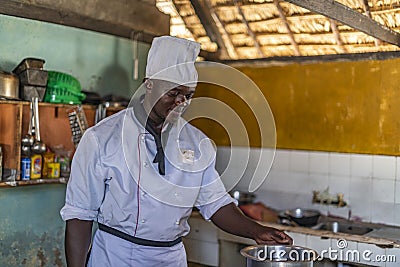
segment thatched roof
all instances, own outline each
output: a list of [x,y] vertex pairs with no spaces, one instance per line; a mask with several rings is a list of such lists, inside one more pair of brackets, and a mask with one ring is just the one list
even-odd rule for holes
[[[334,10],[334,18],[322,14],[291,3],[297,1],[261,0],[157,0],[157,7],[163,12],[171,15],[171,35],[195,40],[201,43],[202,49],[211,52],[218,52],[219,59],[245,59],[266,58],[274,56],[299,56],[326,55],[346,53],[358,53],[388,51],[400,51],[400,34],[399,37],[399,44],[392,44],[387,41],[382,41],[374,37],[378,31],[368,28],[362,32],[354,28],[359,24],[355,18],[352,26],[341,22],[341,10]],[[400,0],[317,0],[321,2],[335,2],[361,14],[371,21],[371,26],[377,22],[381,25],[392,30],[392,37],[396,38],[396,34],[400,31]]]

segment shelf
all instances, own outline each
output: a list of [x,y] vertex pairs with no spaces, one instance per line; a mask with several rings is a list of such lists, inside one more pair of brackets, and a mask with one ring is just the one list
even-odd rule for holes
[[0,182],[0,187],[9,187],[24,186],[31,185],[50,184],[65,184],[68,182],[68,178],[61,177],[63,178],[53,178],[39,179],[35,179],[24,181],[14,181],[4,182]]

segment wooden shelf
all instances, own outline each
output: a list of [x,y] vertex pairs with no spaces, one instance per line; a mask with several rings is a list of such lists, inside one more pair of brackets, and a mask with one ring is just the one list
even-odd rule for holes
[[31,185],[50,184],[65,184],[68,182],[68,178],[61,177],[63,178],[51,178],[39,179],[35,179],[24,181],[14,181],[0,182],[0,188],[3,187],[9,187],[24,186]]
[[[28,133],[28,127],[30,123],[30,101],[0,99],[0,144],[3,150],[3,167],[17,171],[18,177],[15,182],[0,182],[0,187],[8,187],[40,184],[61,183],[66,183],[66,178],[54,179],[41,179],[25,181],[18,180],[19,178],[21,159],[21,140],[24,135]],[[72,133],[69,121],[68,114],[79,106],[83,107],[89,128],[95,124],[95,116],[97,105],[87,104],[78,105],[72,104],[60,104],[41,102],[39,103],[40,125],[41,141],[51,148],[62,147],[65,153],[72,157],[75,150],[75,146],[72,139]],[[106,109],[106,116],[109,116],[126,108],[122,106],[120,107],[110,107]]]

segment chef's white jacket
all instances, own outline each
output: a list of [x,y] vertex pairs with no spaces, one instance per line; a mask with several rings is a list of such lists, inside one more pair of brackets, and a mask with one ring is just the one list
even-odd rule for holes
[[[167,141],[164,146],[165,156],[165,176],[159,175],[157,164],[152,162],[156,153],[156,145],[153,137],[136,119],[132,108],[128,108],[105,119],[87,130],[80,141],[72,162],[70,179],[67,186],[65,206],[60,211],[63,220],[75,219],[96,221],[136,237],[158,241],[171,241],[188,233],[190,228],[187,221],[195,205],[203,216],[207,221],[218,209],[235,201],[227,193],[215,168],[215,150],[210,141],[204,134],[181,118],[171,127]],[[180,243],[172,247],[147,247],[134,244],[101,231],[97,231],[94,238],[89,266],[186,266],[186,258],[183,245]]]

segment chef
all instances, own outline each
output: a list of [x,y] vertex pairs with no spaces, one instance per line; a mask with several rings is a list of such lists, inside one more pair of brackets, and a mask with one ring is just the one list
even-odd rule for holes
[[[198,76],[194,63],[201,49],[198,43],[184,39],[167,36],[154,38],[148,56],[145,81],[135,94],[130,107],[103,120],[87,130],[80,141],[72,162],[70,179],[67,186],[65,206],[60,211],[62,219],[66,221],[65,244],[66,259],[68,266],[115,266],[146,266],[179,267],[187,266],[186,254],[181,238],[188,234],[190,228],[187,221],[194,206],[198,208],[202,216],[223,230],[236,235],[253,239],[260,244],[292,244],[292,238],[277,229],[263,226],[247,217],[237,208],[235,200],[227,193],[215,168],[215,150],[210,141],[201,131],[189,124],[180,116],[188,106],[195,91]],[[92,241],[92,229],[93,221],[99,224]]]

